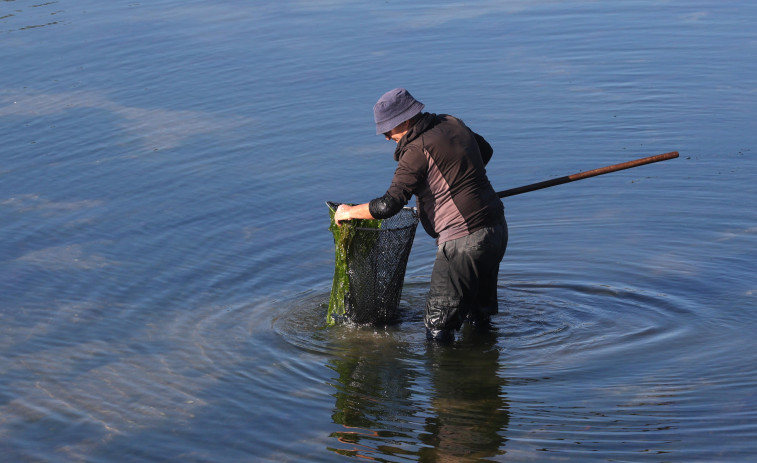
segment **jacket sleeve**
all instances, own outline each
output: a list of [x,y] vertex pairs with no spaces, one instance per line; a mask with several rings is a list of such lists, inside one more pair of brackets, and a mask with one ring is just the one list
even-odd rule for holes
[[418,149],[408,149],[402,156],[395,171],[391,184],[384,196],[377,198],[369,202],[369,209],[372,215],[376,218],[387,218],[397,213],[408,203],[411,198],[418,190],[425,180],[427,173],[427,161],[425,155]]
[[372,216],[377,219],[386,219],[398,213],[403,208],[403,204],[388,194],[385,194],[384,196],[374,199],[369,202],[369,210]]
[[482,158],[484,165],[487,165],[493,154],[493,149],[489,143],[480,135],[474,132],[472,132],[478,145]]

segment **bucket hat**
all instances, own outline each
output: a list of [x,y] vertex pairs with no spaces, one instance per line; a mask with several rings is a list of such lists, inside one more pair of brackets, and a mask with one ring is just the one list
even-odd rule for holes
[[408,120],[422,111],[425,105],[416,99],[404,88],[396,88],[383,94],[374,106],[374,117],[376,125],[376,134],[382,134],[388,132],[403,122]]

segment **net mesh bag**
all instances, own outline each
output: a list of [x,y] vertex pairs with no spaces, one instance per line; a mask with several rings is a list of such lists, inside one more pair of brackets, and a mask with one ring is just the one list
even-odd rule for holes
[[333,219],[334,213],[340,203],[326,202],[330,209],[331,221],[330,229],[334,235],[336,254],[335,273],[332,287],[327,320],[329,324],[346,321],[362,325],[367,324],[379,325],[391,323],[399,319],[399,305],[406,267],[419,219],[415,209],[406,207],[392,217],[381,220],[350,220],[337,227]]

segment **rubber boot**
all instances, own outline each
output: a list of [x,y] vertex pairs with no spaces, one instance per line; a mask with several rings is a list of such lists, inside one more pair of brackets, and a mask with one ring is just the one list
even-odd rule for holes
[[441,330],[431,330],[426,327],[426,336],[428,340],[432,340],[442,344],[448,344],[453,342],[455,337],[453,331],[445,329]]

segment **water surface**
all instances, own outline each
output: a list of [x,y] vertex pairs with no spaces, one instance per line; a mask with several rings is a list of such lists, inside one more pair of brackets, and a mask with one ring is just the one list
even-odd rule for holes
[[[370,458],[380,461],[751,461],[757,454],[757,403],[754,334],[757,327],[756,232],[757,61],[756,6],[736,1],[477,1],[465,3],[279,2],[36,2],[0,1],[0,373],[0,452],[10,461],[343,461]],[[364,202],[384,193],[393,172],[393,145],[374,133],[371,107],[382,92],[404,85],[432,111],[455,114],[487,138],[496,150],[487,172],[498,191],[675,149],[681,158],[505,199],[511,241],[500,274],[500,312],[488,336],[463,330],[450,348],[426,344],[421,315],[435,249],[420,229],[410,257],[402,299],[403,321],[388,327],[324,327],[335,254],[324,201]]]

